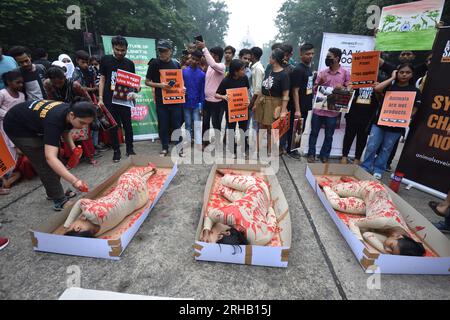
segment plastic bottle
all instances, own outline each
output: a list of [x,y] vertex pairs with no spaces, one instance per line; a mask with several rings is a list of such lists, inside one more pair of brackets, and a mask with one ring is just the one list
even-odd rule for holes
[[400,189],[401,183],[405,175],[403,174],[405,173],[397,172],[396,172],[393,177],[390,186],[391,190],[392,190],[396,193],[398,193]]
[[73,152],[67,164],[68,169],[72,169],[78,166],[78,165],[83,154],[83,150],[81,146],[77,146],[73,151]]

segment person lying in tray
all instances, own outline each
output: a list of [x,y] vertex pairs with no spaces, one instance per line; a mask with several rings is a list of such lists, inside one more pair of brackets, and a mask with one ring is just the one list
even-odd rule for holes
[[249,244],[254,245],[265,246],[269,244],[278,228],[277,219],[276,215],[272,207],[272,202],[268,184],[262,178],[240,175],[234,175],[226,174],[220,181],[219,194],[232,203],[219,208],[210,208],[206,215],[201,240],[208,243],[214,243],[236,245],[245,245]]
[[124,173],[119,179],[117,185],[110,193],[103,197],[95,200],[85,199],[80,199],[73,207],[64,225],[66,231],[65,236],[93,238],[103,234],[113,229],[117,226],[128,216],[148,203],[149,198],[149,194],[147,182],[150,177],[156,173],[156,168],[152,163],[145,167],[139,167],[133,168]]
[[359,240],[365,241],[380,252],[386,254],[409,256],[424,256],[426,252],[424,246],[420,243],[413,240],[414,236],[383,185],[377,182],[369,181],[354,181],[350,182],[333,183],[327,182],[320,183],[330,203],[335,210],[348,214],[361,215],[366,216],[362,218],[349,219],[349,227]]

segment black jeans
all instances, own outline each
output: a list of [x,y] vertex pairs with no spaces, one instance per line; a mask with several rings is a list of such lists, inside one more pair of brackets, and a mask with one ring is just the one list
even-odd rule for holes
[[203,110],[203,125],[202,134],[204,138],[206,132],[210,129],[210,123],[212,120],[213,128],[216,130],[222,131],[221,130],[223,116],[225,111],[223,102],[212,102],[206,101]]
[[[177,130],[181,128],[183,119],[183,105],[165,105],[157,105],[156,107],[158,122],[159,135],[161,142],[163,150],[169,150],[169,145],[171,137],[171,124],[173,130]],[[182,138],[180,135],[180,142]]]
[[[235,153],[237,152],[236,133],[236,128],[238,128],[244,132],[244,137],[240,136],[240,139],[244,138],[245,144],[245,150],[240,150],[244,153],[249,148],[248,144],[248,140],[246,136],[248,124],[248,121],[244,121],[229,123],[228,111],[225,112],[226,122],[226,130],[224,139],[226,144],[227,139],[229,138],[234,141],[234,147],[233,152]],[[228,133],[230,133],[230,135],[228,138]]]
[[367,144],[369,134],[368,129],[369,124],[369,120],[365,121],[358,120],[350,118],[347,118],[346,130],[343,143],[343,157],[348,157],[351,148],[356,136],[357,141],[356,146],[355,160],[361,160],[362,155]]
[[30,161],[34,169],[42,182],[48,197],[52,199],[56,202],[62,202],[65,198],[64,190],[60,180],[60,176],[54,172],[47,162],[45,155],[45,147],[43,139],[38,137],[32,138],[15,137],[10,135],[9,137],[16,147],[20,149],[23,153]]
[[116,121],[119,127],[109,130],[112,146],[115,151],[120,149],[120,146],[118,136],[118,130],[120,126],[124,128],[125,134],[125,139],[127,152],[133,150],[133,144],[134,138],[132,126],[131,115],[131,109],[127,107],[123,106],[115,105],[109,105],[111,106],[106,106]]

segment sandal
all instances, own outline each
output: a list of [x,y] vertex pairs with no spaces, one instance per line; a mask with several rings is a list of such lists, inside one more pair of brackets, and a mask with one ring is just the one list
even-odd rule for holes
[[163,150],[160,152],[160,156],[162,157],[166,157],[168,154],[168,150]]
[[[77,195],[77,193],[76,193],[70,189],[67,189],[65,193],[65,197],[67,197],[67,199],[72,199],[76,197]],[[47,195],[47,200],[50,201],[54,200],[48,196]]]
[[59,212],[63,211],[65,208],[73,204],[73,202],[69,200],[70,199],[66,197],[65,199],[60,202],[56,202],[53,207],[54,211]]
[[436,228],[440,231],[445,234],[450,234],[450,227],[447,223],[440,221],[442,222],[440,222],[436,224],[434,224]]
[[443,214],[437,210],[437,208],[439,205],[440,204],[434,201],[430,201],[432,202],[429,202],[429,207],[433,210],[435,214],[443,218],[449,217],[450,215],[450,209],[447,210],[447,214]]
[[12,192],[11,191],[10,189],[2,188],[0,190],[0,195],[8,195]]

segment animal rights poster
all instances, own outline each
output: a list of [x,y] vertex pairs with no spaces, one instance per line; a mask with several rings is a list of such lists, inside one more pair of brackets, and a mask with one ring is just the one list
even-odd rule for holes
[[445,0],[424,0],[385,7],[383,8],[376,38],[376,50],[385,51],[392,51],[413,50],[411,51],[431,50],[436,36],[436,24],[440,22],[445,2]]
[[439,29],[433,50],[434,54],[425,86],[422,99],[422,106],[414,118],[397,170],[405,174],[405,178],[416,183],[441,193],[444,199],[450,189],[450,76],[450,61],[446,61],[449,52],[450,36],[450,27]]
[[341,61],[341,66],[351,72],[352,65],[352,55],[355,53],[370,51],[373,51],[375,47],[375,38],[370,36],[366,36],[346,34],[324,33],[323,36],[322,46],[319,64],[318,71],[321,71],[327,68],[325,64],[326,57],[329,49],[334,47],[342,50],[343,54]]
[[303,119],[295,119],[293,124],[292,133],[291,148],[292,150],[296,150],[300,148],[301,146],[301,142],[303,131]]
[[279,137],[280,139],[289,132],[290,126],[290,120],[291,112],[288,112],[286,117],[283,119],[280,118],[273,123],[272,126],[272,130],[279,130]]
[[161,82],[164,83],[173,83],[172,90],[162,90],[162,94],[163,104],[167,105],[174,104],[184,104],[185,102],[184,82],[182,73],[182,69],[176,69],[170,70],[164,69],[166,70],[160,70]]
[[249,103],[248,88],[238,88],[234,89],[227,89],[228,103],[228,107],[229,123],[233,123],[243,121],[247,121],[249,118],[248,101]]
[[416,92],[396,92],[388,91],[385,96],[379,120],[378,125],[383,126],[394,127],[407,128],[409,127],[415,100],[416,96]]
[[8,172],[14,168],[16,163],[14,158],[9,149],[5,141],[5,139],[2,133],[0,133],[0,178],[7,174]]
[[113,96],[113,103],[116,104],[132,108],[136,107],[135,106],[135,102],[133,99],[129,99],[129,94],[135,93],[140,90],[141,86],[141,76],[119,69],[117,72],[117,75],[115,84],[115,88]]
[[[132,113],[132,122],[134,137],[135,141],[149,140],[158,138],[158,126],[156,110],[152,89],[141,83],[141,89],[135,107],[131,109]],[[127,57],[134,62],[136,70],[136,74],[140,76],[143,81],[146,76],[148,68],[148,63],[152,58],[156,58],[156,48],[154,39],[140,38],[126,37],[129,44],[126,58]],[[111,43],[112,36],[102,36],[105,54],[113,54]]]
[[379,65],[380,61],[380,51],[372,51],[370,52],[353,53],[352,58],[351,84],[354,89],[368,87],[376,83],[378,78]]
[[355,95],[355,91],[349,91],[345,89],[336,89],[332,87],[323,86],[319,86],[313,108],[318,110],[335,111],[345,113],[349,112]]

